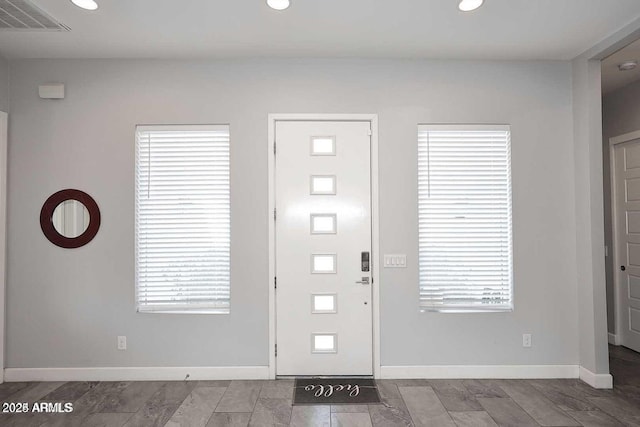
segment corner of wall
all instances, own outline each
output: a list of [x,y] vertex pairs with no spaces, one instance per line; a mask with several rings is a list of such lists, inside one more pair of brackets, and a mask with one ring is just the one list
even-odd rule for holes
[[579,308],[580,365],[589,371],[598,374],[609,374],[608,357],[604,249],[604,213],[602,175],[602,110],[600,61],[586,58],[576,58],[572,63],[573,114],[574,126],[574,177],[575,199],[577,296]]
[[613,376],[610,374],[596,374],[582,366],[580,366],[579,379],[596,389],[613,389]]

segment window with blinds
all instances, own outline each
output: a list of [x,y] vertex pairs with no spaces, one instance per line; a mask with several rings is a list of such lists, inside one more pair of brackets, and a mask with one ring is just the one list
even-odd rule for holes
[[513,309],[511,176],[510,163],[510,130],[508,126],[471,125],[467,126],[432,126],[420,125],[418,137],[419,280],[421,308],[426,311],[504,311]]
[[136,189],[135,193],[136,291],[137,311],[145,312],[230,313],[230,177],[229,126],[137,126],[136,131]]

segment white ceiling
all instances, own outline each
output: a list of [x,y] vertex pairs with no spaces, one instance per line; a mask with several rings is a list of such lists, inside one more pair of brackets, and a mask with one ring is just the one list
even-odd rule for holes
[[294,0],[287,11],[277,12],[267,8],[264,0],[97,0],[101,7],[95,12],[80,10],[68,0],[34,0],[35,4],[72,29],[69,33],[0,31],[0,54],[9,58],[208,58],[231,57],[323,57],[516,59],[571,59],[640,16],[640,0],[487,0],[481,9],[467,14],[457,11],[458,0]]
[[[604,94],[609,93],[636,81],[640,79],[640,40],[638,40],[618,51],[602,61],[602,90]],[[633,60],[638,61],[638,66],[636,69],[627,71],[620,71],[617,65],[629,60]]]

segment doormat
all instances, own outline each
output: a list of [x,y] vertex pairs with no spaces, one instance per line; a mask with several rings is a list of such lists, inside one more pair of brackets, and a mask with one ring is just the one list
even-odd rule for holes
[[295,380],[293,405],[305,405],[316,404],[320,405],[333,404],[372,404],[381,402],[374,379],[358,378],[300,378]]

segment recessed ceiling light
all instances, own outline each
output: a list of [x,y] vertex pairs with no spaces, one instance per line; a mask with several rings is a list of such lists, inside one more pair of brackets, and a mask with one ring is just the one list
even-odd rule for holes
[[476,9],[477,9],[483,5],[484,0],[461,0],[459,4],[459,9],[464,12],[472,11]]
[[283,10],[287,9],[290,5],[290,0],[267,0],[267,3],[270,8],[277,10]]
[[94,10],[98,9],[98,4],[93,0],[71,0],[73,4],[74,4],[79,7],[88,10]]
[[626,61],[618,65],[619,70],[622,71],[627,71],[632,70],[636,68],[638,64],[638,62],[634,60],[630,60],[632,61]]

